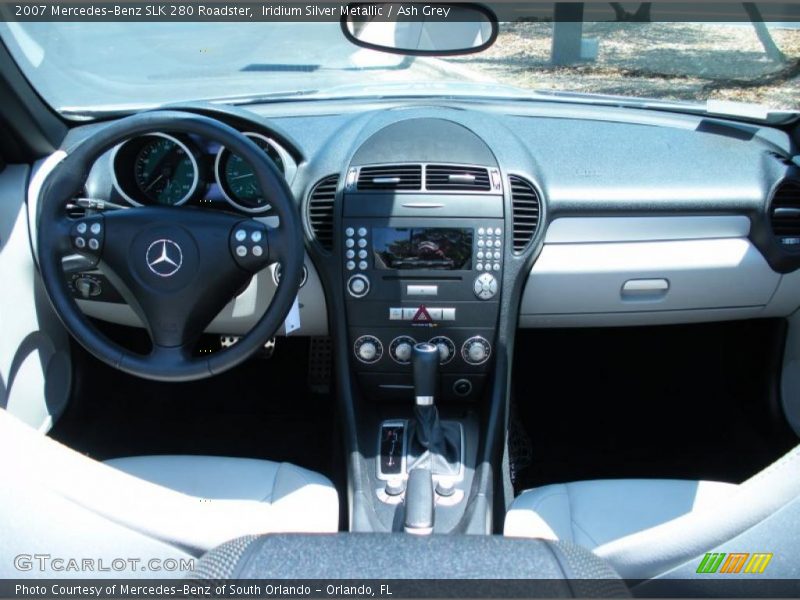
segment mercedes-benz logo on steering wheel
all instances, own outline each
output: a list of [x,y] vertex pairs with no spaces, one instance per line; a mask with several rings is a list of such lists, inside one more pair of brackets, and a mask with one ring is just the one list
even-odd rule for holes
[[175,274],[181,267],[183,259],[182,251],[179,245],[175,242],[169,239],[159,239],[150,244],[146,253],[146,260],[148,268],[155,274],[161,277],[169,277]]

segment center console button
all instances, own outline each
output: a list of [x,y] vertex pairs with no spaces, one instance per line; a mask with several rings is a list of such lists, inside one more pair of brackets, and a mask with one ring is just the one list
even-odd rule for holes
[[348,227],[345,231],[346,236],[348,237],[352,237],[354,234],[354,230],[352,227]]
[[[496,295],[498,287],[496,278],[491,273],[484,273],[475,278],[473,285],[473,290],[475,295],[482,300],[488,300],[492,298]],[[491,265],[487,265],[487,270],[491,270]]]
[[359,248],[365,248],[367,245],[367,240],[362,238],[358,240],[358,244]]
[[366,228],[362,227],[361,226],[358,230],[358,235],[361,237],[363,237],[367,235],[367,231]]
[[432,319],[436,321],[438,320],[442,320],[442,309],[440,308],[427,308],[428,313],[431,318]]
[[347,247],[348,248],[353,248],[355,244],[355,242],[352,238],[348,238],[345,242],[345,244]]
[[457,395],[463,397],[469,395],[472,391],[472,383],[467,379],[458,379],[453,385],[453,392]]

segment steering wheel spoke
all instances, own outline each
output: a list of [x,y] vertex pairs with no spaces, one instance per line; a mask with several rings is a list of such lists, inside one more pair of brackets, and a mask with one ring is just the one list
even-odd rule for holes
[[75,219],[62,218],[59,222],[59,228],[67,233],[67,239],[62,243],[64,253],[76,253],[86,258],[95,266],[101,260],[106,236],[104,218],[102,214],[96,214]]

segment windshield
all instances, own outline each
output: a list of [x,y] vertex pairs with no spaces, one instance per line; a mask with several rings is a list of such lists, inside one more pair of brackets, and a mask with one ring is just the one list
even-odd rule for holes
[[[73,113],[149,107],[180,101],[304,97],[344,97],[370,95],[468,94],[472,96],[506,96],[541,91],[562,91],[696,102],[717,99],[763,104],[775,109],[800,109],[800,30],[797,23],[703,23],[649,22],[658,18],[658,8],[621,13],[612,12],[613,3],[608,3],[609,21],[585,23],[501,22],[496,43],[480,53],[448,57],[411,57],[359,48],[344,37],[338,22],[163,22],[159,23],[41,22],[0,22],[0,37],[38,92],[56,110]],[[651,5],[625,3],[635,9]]]

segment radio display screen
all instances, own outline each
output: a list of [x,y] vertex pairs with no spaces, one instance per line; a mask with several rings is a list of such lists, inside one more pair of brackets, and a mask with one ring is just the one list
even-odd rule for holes
[[376,269],[397,269],[470,270],[472,265],[473,230],[466,228],[372,228],[373,250]]

